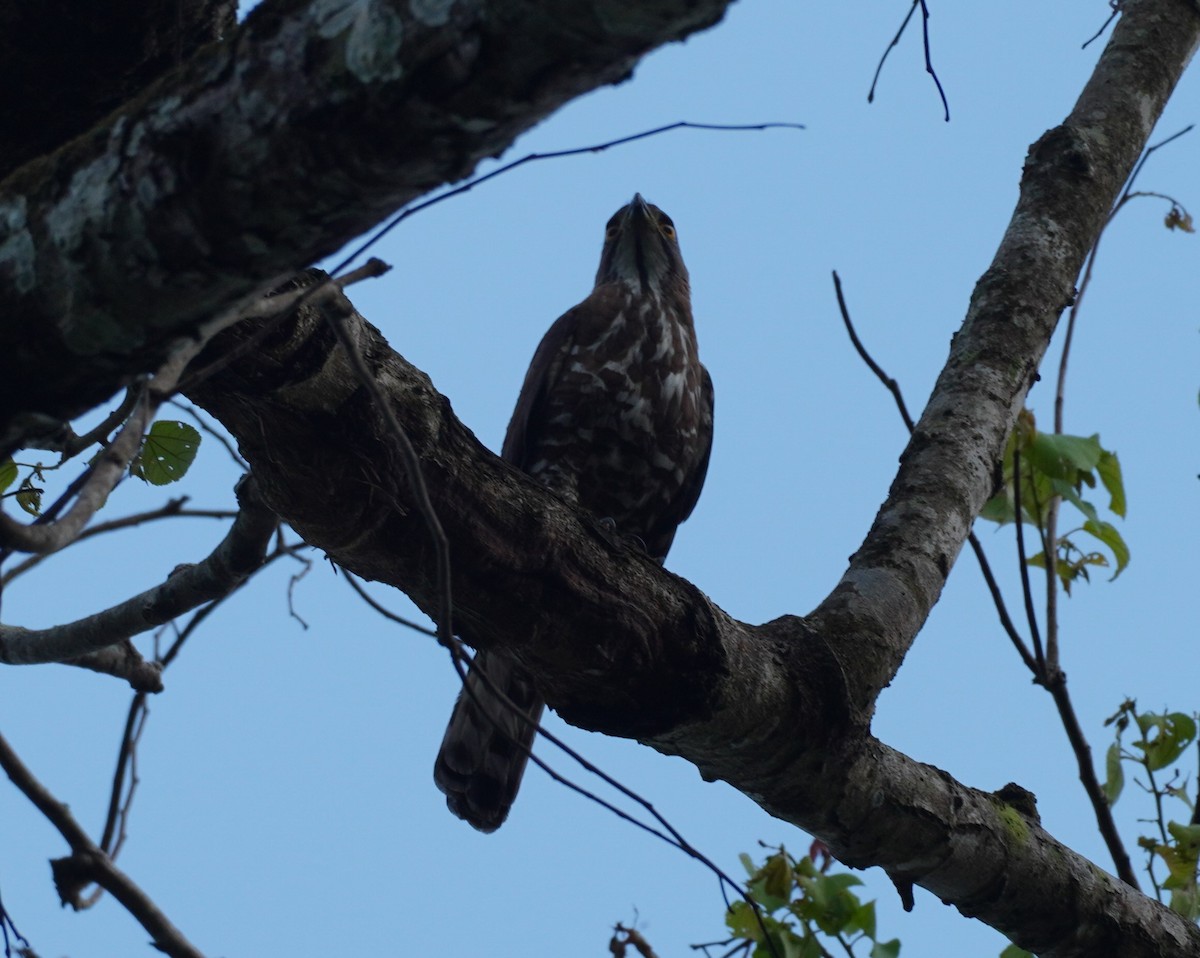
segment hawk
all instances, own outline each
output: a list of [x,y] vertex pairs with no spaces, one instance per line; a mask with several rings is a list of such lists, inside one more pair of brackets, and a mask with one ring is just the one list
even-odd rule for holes
[[[586,510],[620,534],[638,538],[652,558],[663,562],[679,525],[693,512],[707,471],[713,431],[713,388],[708,372],[699,361],[690,301],[689,279],[671,217],[638,195],[609,219],[594,288],[587,298],[559,318],[544,335],[528,370],[503,445],[502,456],[562,498]],[[527,672],[501,652],[478,652],[455,707],[435,765],[435,780],[451,811],[481,831],[492,832],[504,822],[516,795],[544,704]],[[485,688],[477,673],[482,672],[522,713],[518,716]]]

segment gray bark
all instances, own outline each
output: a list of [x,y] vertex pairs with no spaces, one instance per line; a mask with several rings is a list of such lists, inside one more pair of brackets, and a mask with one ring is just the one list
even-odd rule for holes
[[[1068,119],[1033,144],[1016,210],[994,261],[976,287],[965,321],[876,521],[837,587],[812,613],[757,625],[735,622],[693,586],[598,532],[594,524],[488,453],[453,416],[444,397],[358,316],[350,328],[422,460],[422,473],[453,549],[455,629],[479,648],[503,648],[535,673],[545,698],[569,721],[686,757],[707,777],[724,779],[771,812],[825,840],[851,866],[881,865],[900,882],[915,882],[1042,956],[1186,956],[1200,953],[1198,928],[1069,851],[1045,831],[1017,789],[980,792],[877,741],[870,732],[870,715],[938,597],[979,508],[989,495],[1004,441],[1091,245],[1200,37],[1200,15],[1185,0],[1130,0],[1097,69]],[[109,128],[5,184],[0,205],[12,217],[14,186],[26,189],[17,242],[0,243],[0,272],[6,279],[0,358],[15,316],[35,324],[21,360],[48,364],[50,385],[0,395],[9,407],[63,415],[135,370],[168,338],[287,267],[330,249],[396,204],[464,171],[572,94],[623,75],[647,46],[719,17],[719,5],[689,17],[678,4],[610,3],[606,15],[556,37],[573,51],[558,58],[508,44],[498,62],[491,50],[506,37],[554,36],[555,20],[517,3],[493,3],[483,11],[448,4],[444,22],[399,22],[412,14],[387,4],[360,4],[353,22],[331,4],[280,4],[177,79],[183,102],[168,116],[161,89]],[[438,607],[432,548],[402,471],[332,335],[312,309],[192,392],[236,434],[268,504],[312,543],[358,575],[394,584],[432,614]],[[352,166],[300,173],[287,153],[314,146],[284,128],[334,117],[354,145]],[[267,51],[281,58],[326,53],[328,72],[295,95]],[[122,162],[145,190],[109,197],[94,164]],[[280,177],[252,197],[239,150]],[[79,242],[33,260],[20,243],[41,250],[56,222]],[[211,255],[221,217],[233,217],[231,256]],[[135,132],[148,152],[124,161],[121,144]],[[213,345],[226,352],[253,331],[243,325]],[[104,361],[78,373],[80,357],[104,347]],[[182,114],[191,133],[186,151],[171,120]],[[200,145],[201,168],[178,163]],[[336,33],[337,43],[308,42],[321,31]],[[308,204],[293,209],[292,194],[302,186]]]

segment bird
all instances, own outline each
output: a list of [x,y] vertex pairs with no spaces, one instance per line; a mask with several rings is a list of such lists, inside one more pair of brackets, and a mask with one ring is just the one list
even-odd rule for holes
[[[639,545],[657,562],[664,561],[680,524],[693,512],[706,476],[712,443],[714,398],[711,376],[699,360],[688,277],[673,220],[638,194],[607,221],[599,266],[591,294],[551,325],[534,353],[502,446],[502,457],[558,496],[591,514],[605,528]],[[478,651],[449,721],[433,771],[450,811],[482,832],[493,832],[506,820],[517,793],[544,703],[529,672],[501,651]],[[510,701],[506,705],[485,687],[480,672]]]

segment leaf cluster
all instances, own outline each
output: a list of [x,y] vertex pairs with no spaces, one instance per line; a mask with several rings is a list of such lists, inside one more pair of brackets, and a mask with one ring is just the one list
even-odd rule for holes
[[[1089,580],[1089,567],[1114,567],[1113,580],[1124,570],[1130,559],[1130,552],[1117,527],[1102,518],[1095,505],[1083,498],[1083,490],[1102,487],[1109,495],[1108,511],[1124,519],[1127,508],[1121,466],[1115,453],[1101,447],[1098,433],[1088,437],[1038,431],[1033,413],[1026,409],[1021,411],[1004,452],[1002,487],[982,508],[981,517],[1002,525],[1020,520],[1035,527],[1043,540],[1043,550],[1027,560],[1030,565],[1045,568],[1048,525],[1056,499],[1071,504],[1083,518],[1080,526],[1057,535],[1055,545],[1055,571],[1067,594],[1077,579]],[[1083,548],[1075,541],[1081,533],[1092,538],[1110,551],[1113,561],[1103,552]]]
[[[1196,802],[1187,791],[1188,778],[1177,769],[1165,783],[1159,783],[1157,775],[1176,763],[1197,740],[1198,727],[1197,716],[1179,712],[1139,712],[1135,700],[1126,700],[1105,724],[1115,727],[1115,740],[1107,750],[1105,792],[1110,804],[1116,804],[1125,786],[1124,764],[1134,765],[1145,779],[1137,782],[1154,800],[1156,816],[1148,821],[1157,826],[1158,835],[1139,836],[1138,846],[1147,852],[1147,871],[1160,897],[1162,891],[1170,892],[1170,907],[1192,921],[1200,917],[1200,819]],[[1181,822],[1168,817],[1165,806],[1168,800],[1182,803],[1187,811],[1187,822]],[[1166,870],[1166,877],[1160,883],[1154,869],[1156,858]],[[1137,737],[1126,748],[1123,736],[1132,730]]]
[[[136,454],[128,465],[130,474],[152,485],[163,486],[182,479],[194,461],[201,441],[200,433],[190,424],[174,420],[156,420],[146,433]],[[25,464],[19,463],[10,458],[0,459],[0,498],[12,497],[25,512],[35,517],[40,515],[46,473],[60,469],[71,459],[65,455],[60,462],[49,466],[40,462]],[[7,491],[20,478],[20,483],[14,492]],[[103,449],[92,457],[92,461],[102,453]],[[26,470],[25,475],[21,478],[21,469]]]
[[[740,857],[749,875],[747,886],[750,898],[760,909],[759,913],[746,901],[733,902],[726,914],[726,924],[740,949],[756,958],[821,958],[830,954],[822,943],[835,942],[849,956],[859,944],[870,944],[869,958],[897,958],[901,949],[899,939],[881,943],[876,935],[875,901],[862,902],[852,889],[862,884],[859,878],[847,872],[829,872],[832,858],[818,841],[806,856],[795,859],[780,845],[758,866],[746,853]],[[824,858],[820,866],[814,856]]]

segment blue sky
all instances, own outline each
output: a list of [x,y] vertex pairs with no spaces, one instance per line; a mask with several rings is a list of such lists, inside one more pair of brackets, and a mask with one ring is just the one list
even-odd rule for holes
[[[670,122],[802,122],[808,129],[739,134],[679,131],[600,154],[529,165],[409,220],[374,251],[395,269],[351,292],[361,311],[452,400],[456,414],[496,450],[531,354],[547,325],[589,291],[607,217],[638,190],[673,216],[692,277],[700,350],[716,384],[716,437],[707,488],[667,562],[730,613],[751,623],[811,609],[837,581],[885,495],[906,436],[889,397],[852,352],[837,314],[829,271],[839,269],[861,337],[919,411],[1011,213],[1026,147],[1068,113],[1101,48],[1079,49],[1108,14],[1105,3],[932,4],[933,57],[952,108],[946,124],[913,29],[887,62],[873,106],[865,98],[878,59],[908,3],[808,4],[746,0],[718,28],[647,57],[630,82],[579,99],[522,138],[510,155],[588,145]],[[287,586],[296,564],[274,566],[211,618],[167,675],[140,747],[140,787],[121,864],[208,955],[333,953],[520,956],[603,955],[612,924],[636,922],[663,958],[723,936],[718,885],[708,871],[531,771],[510,821],[494,836],[478,835],[447,812],[429,774],[458,682],[444,654],[428,638],[390,626],[361,605],[318,554],[293,599],[308,628],[288,616]],[[1134,556],[1122,578],[1081,588],[1062,608],[1064,659],[1081,722],[1099,754],[1109,742],[1101,722],[1128,695],[1147,708],[1197,708],[1194,666],[1197,408],[1196,238],[1162,229],[1163,203],[1135,202],[1108,232],[1071,355],[1066,431],[1100,436],[1122,458],[1131,506],[1121,527]],[[875,718],[881,739],[984,790],[1015,781],[1036,793],[1045,825],[1060,839],[1109,868],[1048,696],[1032,685],[998,625],[973,559],[965,555]],[[29,765],[90,829],[99,828],[129,692],[111,680],[59,666],[0,671],[0,728]],[[176,563],[201,558],[223,534],[217,522],[193,519],[78,546],[5,592],[5,621],[36,627],[79,616],[154,584]],[[731,873],[760,840],[804,851],[810,840],[723,784],[704,784],[693,767],[636,745],[560,727],[570,744],[652,801],[693,844]],[[79,917],[59,910],[45,860],[65,852],[60,838],[11,787],[0,787],[0,889],[20,928],[43,956],[133,955],[146,936],[111,898]],[[879,903],[881,936],[901,938],[904,955],[998,955],[1004,939],[920,891],[909,916],[880,871],[861,874]],[[1155,155],[1139,184],[1200,208],[1196,174],[1200,132]],[[212,442],[181,489],[199,506],[228,506],[236,472]],[[1017,610],[1011,530],[978,530]],[[1153,139],[1200,119],[1197,83],[1187,76]],[[111,515],[158,506],[168,494],[127,481],[110,500]],[[1149,808],[1132,788],[1116,808],[1130,845]],[[1047,425],[1052,403],[1047,366],[1029,404]],[[403,596],[380,588],[375,594],[402,612]]]

